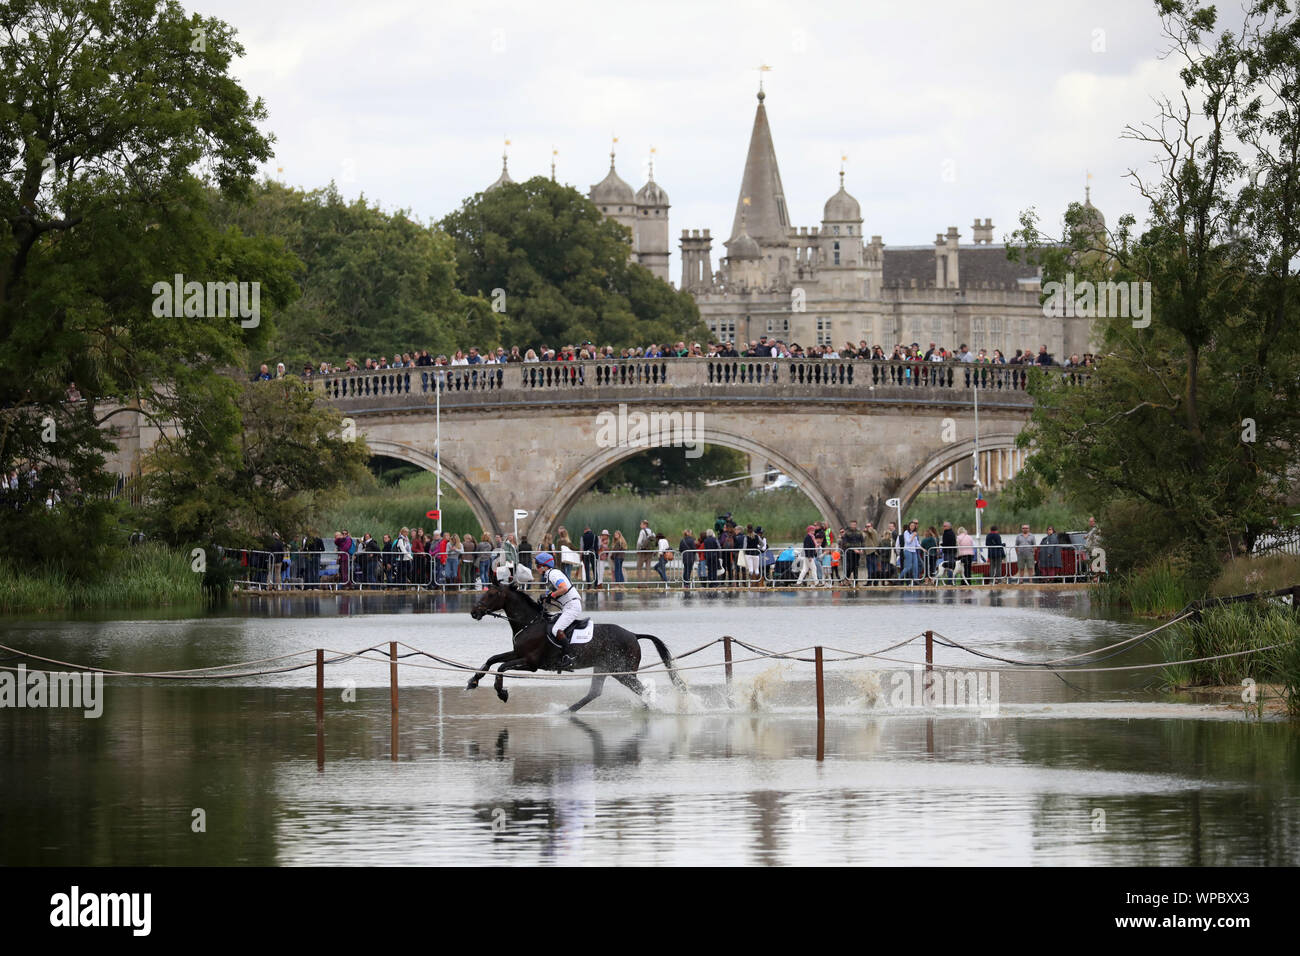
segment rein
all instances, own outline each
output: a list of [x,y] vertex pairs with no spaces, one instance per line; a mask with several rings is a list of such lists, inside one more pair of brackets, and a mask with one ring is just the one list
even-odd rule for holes
[[546,612],[544,602],[539,603],[539,610],[537,616],[518,628],[516,628],[508,616],[500,611],[484,611],[482,616],[490,616],[506,620],[512,629],[512,639],[523,631],[532,626],[545,617]]

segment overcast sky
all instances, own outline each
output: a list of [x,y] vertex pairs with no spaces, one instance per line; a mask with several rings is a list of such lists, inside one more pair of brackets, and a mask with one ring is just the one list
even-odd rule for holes
[[559,180],[585,191],[607,172],[611,138],[617,135],[618,171],[636,189],[645,181],[649,149],[655,147],[655,178],[669,192],[674,282],[679,279],[676,242],[682,228],[711,228],[716,258],[730,228],[755,109],[760,64],[765,64],[766,101],[792,223],[817,226],[846,153],[846,187],[862,204],[865,234],[881,234],[887,245],[923,244],[954,224],[968,243],[973,218],[992,218],[999,241],[1031,204],[1054,226],[1070,199],[1082,198],[1087,170],[1092,172],[1092,199],[1112,224],[1121,213],[1144,211],[1124,172],[1151,160],[1150,148],[1118,138],[1124,124],[1153,117],[1152,95],[1179,89],[1174,62],[1158,57],[1164,46],[1153,4],[1144,0],[1000,0],[996,2],[732,2],[582,3],[560,1],[480,4],[382,0],[298,3],[292,0],[185,0],[188,8],[235,25],[247,54],[233,69],[250,93],[266,100],[277,155],[266,171],[289,185],[312,189],[334,180],[347,197],[363,194],[387,209],[407,208],[424,221],[438,219],[497,178],[507,137],[513,178],[548,175],[554,147]]

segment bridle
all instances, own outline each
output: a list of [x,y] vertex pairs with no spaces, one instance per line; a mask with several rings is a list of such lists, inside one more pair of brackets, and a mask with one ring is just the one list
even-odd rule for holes
[[538,612],[536,616],[525,624],[516,629],[510,618],[500,610],[484,611],[482,616],[489,616],[505,620],[511,626],[512,632],[512,639],[522,632],[531,627],[544,618],[546,613],[544,599],[539,604]]

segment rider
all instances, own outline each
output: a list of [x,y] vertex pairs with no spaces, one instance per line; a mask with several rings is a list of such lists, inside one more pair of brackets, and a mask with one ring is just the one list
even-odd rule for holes
[[[543,601],[553,601],[559,604],[560,612],[553,625],[548,637],[554,645],[563,650],[568,650],[567,638],[563,631],[580,615],[582,608],[581,598],[577,591],[564,573],[556,568],[554,558],[548,551],[535,554],[534,561],[539,568],[541,581],[548,588]],[[566,653],[560,664],[571,664],[574,656]]]

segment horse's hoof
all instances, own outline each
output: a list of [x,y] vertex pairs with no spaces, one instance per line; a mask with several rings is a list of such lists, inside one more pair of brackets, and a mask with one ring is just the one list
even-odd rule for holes
[[503,703],[508,701],[509,695],[509,691],[503,688],[497,692],[498,697]]
[[476,680],[470,680],[466,687],[467,690],[475,690],[478,686],[479,682]]

